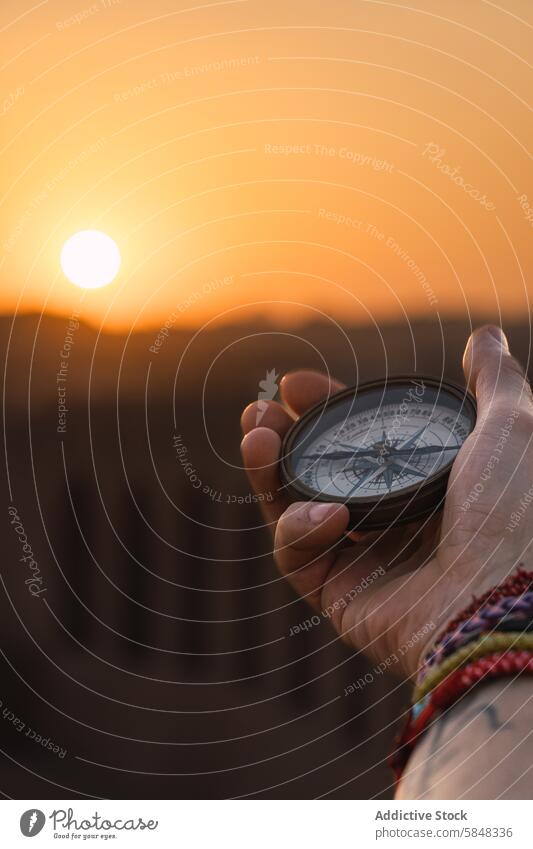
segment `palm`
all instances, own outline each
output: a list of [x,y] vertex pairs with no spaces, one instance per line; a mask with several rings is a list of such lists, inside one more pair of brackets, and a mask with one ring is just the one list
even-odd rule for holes
[[374,658],[381,660],[396,653],[398,647],[407,646],[417,632],[422,630],[429,635],[434,628],[432,617],[432,589],[446,571],[446,567],[439,555],[440,515],[424,521],[374,534],[342,551],[335,559],[323,589],[322,606],[331,607],[337,599],[347,597],[351,589],[364,585],[376,572],[379,576],[362,598],[358,594],[350,603],[336,623],[345,640]]

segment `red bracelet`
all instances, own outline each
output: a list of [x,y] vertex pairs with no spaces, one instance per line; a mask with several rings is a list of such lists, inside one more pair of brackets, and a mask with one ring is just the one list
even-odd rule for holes
[[499,677],[522,673],[533,674],[533,654],[530,650],[523,651],[507,650],[509,651],[490,654],[482,657],[462,668],[457,669],[434,689],[431,700],[434,705],[441,710],[446,709],[477,683],[485,678]]

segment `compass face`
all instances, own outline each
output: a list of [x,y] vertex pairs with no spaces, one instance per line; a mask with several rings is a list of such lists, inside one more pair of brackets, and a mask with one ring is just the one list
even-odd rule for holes
[[401,501],[403,496],[415,502],[418,493],[438,479],[445,483],[454,459],[475,424],[475,405],[470,396],[453,385],[425,378],[395,378],[381,383],[373,383],[343,391],[310,411],[295,424],[285,441],[282,469],[285,482],[302,498],[344,502],[350,507]]

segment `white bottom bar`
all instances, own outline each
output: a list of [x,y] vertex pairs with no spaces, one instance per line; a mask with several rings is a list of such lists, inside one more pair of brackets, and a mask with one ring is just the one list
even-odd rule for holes
[[451,845],[455,847],[516,847],[530,849],[532,842],[529,812],[531,803],[526,801],[416,802],[334,801],[155,801],[151,800],[107,801],[10,801],[0,803],[0,829],[2,847],[28,846],[28,841],[35,836],[35,847],[71,845],[170,847],[205,847],[209,849],[262,849],[293,847],[349,848],[362,849],[371,846],[436,848]]

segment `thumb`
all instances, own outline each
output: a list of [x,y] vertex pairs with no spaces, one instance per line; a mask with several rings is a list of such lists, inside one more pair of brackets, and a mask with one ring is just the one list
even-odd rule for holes
[[475,395],[478,407],[478,421],[485,421],[489,415],[500,413],[507,415],[512,409],[522,412],[533,413],[533,406],[530,387],[522,367],[516,359],[511,355],[506,337],[500,327],[488,325],[476,329],[471,335],[467,343],[463,359],[463,368],[470,391]]

